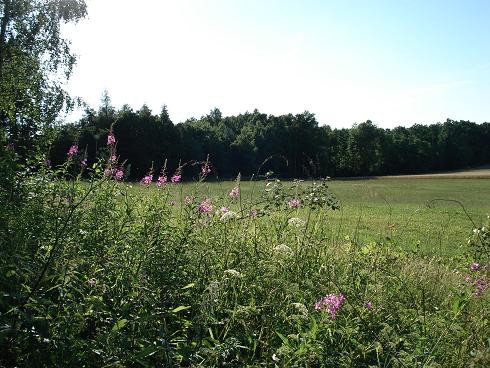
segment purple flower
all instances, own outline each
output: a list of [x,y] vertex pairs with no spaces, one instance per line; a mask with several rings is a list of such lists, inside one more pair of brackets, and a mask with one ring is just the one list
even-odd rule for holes
[[300,201],[299,199],[293,198],[288,201],[288,206],[291,208],[297,208],[299,207],[301,202]]
[[71,157],[72,156],[76,155],[78,151],[78,146],[76,145],[72,145],[69,150],[67,154],[67,155]]
[[166,184],[167,182],[167,176],[163,175],[162,175],[158,177],[156,185],[158,186],[156,187],[161,187],[161,186]]
[[315,304],[315,309],[318,311],[325,311],[330,314],[332,319],[335,319],[338,311],[342,305],[346,297],[342,294],[337,295],[335,294],[330,294],[323,297],[318,300]]
[[181,174],[176,172],[171,178],[171,182],[175,184],[180,182],[181,180]]
[[114,175],[114,176],[117,181],[121,181],[124,177],[124,173],[122,169],[117,169]]
[[480,268],[480,264],[478,263],[474,263],[476,262],[472,263],[470,266],[470,270],[473,271],[475,271],[479,269]]
[[475,280],[475,286],[476,288],[473,294],[476,297],[480,297],[487,288],[487,284],[485,280],[480,278]]
[[144,185],[150,185],[153,179],[153,175],[150,173],[148,174],[144,177],[141,179],[140,183]]
[[107,139],[107,144],[108,146],[112,146],[116,144],[116,140],[114,135],[112,131],[110,131]]
[[199,204],[198,208],[199,212],[204,213],[209,213],[212,211],[213,207],[211,203],[211,200],[207,198],[206,198]]
[[373,305],[371,301],[365,301],[364,306],[366,309],[371,310],[373,307]]
[[235,187],[230,191],[229,196],[233,199],[235,199],[239,197],[240,195],[240,188],[237,186]]
[[111,155],[110,158],[111,163],[112,162],[116,162],[117,160],[117,159],[116,155]]

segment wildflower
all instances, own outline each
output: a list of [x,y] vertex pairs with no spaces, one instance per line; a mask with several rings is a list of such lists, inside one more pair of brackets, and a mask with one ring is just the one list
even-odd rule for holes
[[108,146],[112,146],[116,144],[116,140],[114,135],[112,131],[112,129],[109,133],[107,140],[107,144]]
[[188,205],[192,204],[193,200],[193,198],[189,196],[186,196],[184,200],[184,202],[187,206]]
[[167,182],[167,176],[163,175],[162,175],[158,177],[156,185],[158,186],[156,187],[161,187],[161,186],[166,184]]
[[104,176],[107,177],[112,177],[114,174],[114,170],[109,168],[106,168],[104,171]]
[[72,156],[76,155],[78,151],[78,146],[74,144],[74,145],[71,146],[67,154],[67,155],[71,157]]
[[288,222],[289,225],[292,226],[299,228],[303,227],[307,224],[306,223],[305,221],[301,219],[296,217],[293,217],[289,219]]
[[114,162],[113,163],[117,161],[117,159],[116,155],[111,155],[110,158],[110,162]]
[[229,208],[225,207],[221,207],[219,211],[221,215],[225,214],[225,213],[229,212]]
[[88,166],[87,165],[87,160],[85,157],[81,162],[81,166],[84,167]]
[[206,198],[199,204],[198,208],[199,212],[204,213],[209,213],[211,212],[213,207],[212,208],[211,200],[207,198]]
[[181,180],[181,174],[178,172],[176,172],[171,178],[171,182],[175,184],[179,183]]
[[475,280],[475,286],[476,288],[473,294],[476,297],[480,297],[486,289],[487,288],[487,284],[484,279],[483,279],[480,278]]
[[475,271],[479,269],[480,268],[480,264],[473,262],[470,266],[470,270],[473,271]]
[[237,186],[235,187],[230,191],[229,196],[233,199],[235,199],[239,197],[240,195],[240,188]]
[[243,276],[244,275],[240,272],[236,270],[232,269],[229,269],[224,271],[225,275],[229,275],[233,277],[239,278]]
[[149,172],[146,176],[141,179],[140,183],[144,185],[150,185],[153,179],[153,175],[150,173]]
[[278,356],[274,353],[272,356],[272,360],[275,362],[279,362],[280,360]]
[[291,208],[297,208],[299,207],[301,202],[300,201],[299,199],[293,198],[288,201],[288,206]]
[[371,301],[365,301],[364,306],[366,309],[371,310],[373,307],[373,305]]
[[304,304],[300,303],[292,303],[291,306],[300,314],[304,316],[306,316],[308,315],[308,311],[306,306]]
[[345,299],[345,296],[342,294],[337,295],[335,294],[330,294],[323,297],[318,300],[315,304],[315,309],[318,311],[325,311],[330,314],[332,319],[335,319],[337,314]]
[[97,282],[98,281],[94,278],[92,278],[87,281],[90,286],[95,286]]
[[250,212],[250,216],[252,219],[256,219],[257,217],[258,211],[256,209],[252,209]]
[[201,175],[202,177],[206,177],[211,171],[211,169],[207,161],[202,165],[201,170]]
[[466,275],[464,279],[466,281],[464,282],[471,283],[472,283],[473,280],[472,279],[469,275]]
[[124,174],[123,170],[119,168],[120,169],[117,169],[114,175],[114,176],[117,181],[121,181],[123,179],[124,175]]
[[274,251],[280,253],[291,253],[293,252],[291,248],[285,244],[280,244],[275,247],[274,246]]
[[231,211],[228,211],[222,215],[220,219],[221,222],[228,222],[230,220],[235,219],[237,218],[237,214],[235,212]]

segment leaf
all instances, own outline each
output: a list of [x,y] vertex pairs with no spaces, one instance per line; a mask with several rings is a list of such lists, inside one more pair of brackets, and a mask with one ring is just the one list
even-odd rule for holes
[[112,331],[117,331],[121,329],[127,324],[128,320],[126,319],[122,319],[118,321],[113,325]]
[[186,285],[187,286],[182,287],[182,290],[194,287],[195,285],[195,283],[190,283]]
[[289,346],[289,342],[288,338],[283,335],[280,333],[276,331],[276,333],[286,346]]
[[172,310],[172,313],[176,313],[182,311],[182,310],[186,310],[192,307],[190,306],[179,306]]

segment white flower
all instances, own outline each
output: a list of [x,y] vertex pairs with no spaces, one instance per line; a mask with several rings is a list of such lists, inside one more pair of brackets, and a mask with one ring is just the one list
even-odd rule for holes
[[304,304],[300,303],[292,303],[291,306],[292,306],[296,309],[298,313],[304,316],[306,316],[308,315],[308,311],[306,306]]
[[236,219],[238,217],[237,213],[232,211],[228,211],[221,216],[220,221],[223,222],[227,222],[231,220]]
[[279,359],[275,353],[272,355],[272,360],[275,362],[279,362],[280,359]]
[[288,222],[289,225],[292,226],[299,228],[303,227],[307,224],[306,223],[305,221],[301,219],[296,217],[293,217],[289,219]]
[[243,274],[236,270],[232,269],[227,269],[229,270],[225,270],[224,273],[233,277],[237,277],[238,278],[243,277]]
[[274,246],[274,251],[280,253],[291,253],[293,252],[291,248],[285,244],[280,244],[275,247]]

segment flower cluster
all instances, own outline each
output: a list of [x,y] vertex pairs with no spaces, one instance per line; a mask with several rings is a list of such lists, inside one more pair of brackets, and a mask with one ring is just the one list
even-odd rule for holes
[[149,186],[151,183],[153,179],[153,175],[150,173],[149,173],[144,177],[142,178],[140,182],[141,184]]
[[237,186],[235,187],[230,191],[229,196],[230,198],[235,199],[239,197],[240,195],[240,188]]
[[288,201],[288,206],[291,208],[298,208],[300,206],[301,202],[299,199],[293,198]]
[[171,182],[175,184],[179,183],[181,180],[181,175],[179,171],[177,171],[171,178]]
[[67,154],[70,158],[71,157],[77,154],[78,152],[78,145],[74,144],[70,147],[70,148]]
[[199,205],[198,208],[199,212],[204,213],[209,213],[212,211],[213,207],[209,198],[205,198]]
[[167,181],[167,176],[165,175],[160,175],[158,178],[156,183],[157,187],[160,187],[166,184],[168,180]]
[[107,145],[110,146],[114,146],[116,144],[116,140],[114,135],[112,131],[112,129],[109,133],[107,140]]
[[211,169],[208,162],[206,162],[202,165],[201,170],[201,175],[203,178],[207,176],[211,171]]
[[339,309],[342,305],[345,300],[345,296],[342,294],[330,294],[323,297],[318,300],[315,304],[315,309],[318,311],[325,311],[330,314],[332,319],[335,319]]

